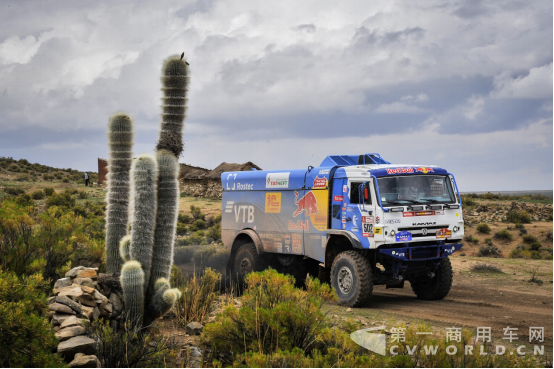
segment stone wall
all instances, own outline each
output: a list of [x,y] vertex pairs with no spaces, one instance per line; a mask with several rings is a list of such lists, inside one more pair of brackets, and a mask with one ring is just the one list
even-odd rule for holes
[[217,198],[221,199],[222,195],[223,189],[219,181],[209,180],[180,180],[180,189],[181,193],[186,193],[190,196],[208,198]]

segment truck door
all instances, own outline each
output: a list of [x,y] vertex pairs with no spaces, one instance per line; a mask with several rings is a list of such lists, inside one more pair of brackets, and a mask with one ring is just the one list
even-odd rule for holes
[[373,238],[374,234],[373,230],[375,223],[374,217],[375,211],[375,205],[372,182],[354,179],[349,181],[349,192],[348,201],[344,215],[341,220],[345,226],[344,229],[351,231],[358,237],[364,247],[369,247],[370,242],[368,238]]

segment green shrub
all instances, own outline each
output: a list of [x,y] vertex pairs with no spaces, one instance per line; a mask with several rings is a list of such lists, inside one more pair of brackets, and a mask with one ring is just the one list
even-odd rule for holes
[[89,196],[88,192],[85,190],[78,190],[77,193],[78,198],[81,199],[87,199]]
[[39,200],[44,199],[46,195],[45,194],[42,190],[37,190],[33,192],[31,196],[34,200]]
[[60,357],[54,355],[58,342],[47,319],[43,314],[46,309],[46,292],[50,288],[40,275],[18,277],[14,272],[0,271],[0,341],[2,345],[0,352],[0,367],[60,367],[65,365]]
[[534,259],[541,259],[541,256],[539,251],[535,250],[530,250],[525,247],[526,246],[520,245],[514,249],[510,252],[509,257],[509,258],[513,258]]
[[22,206],[31,206],[34,204],[30,195],[26,193],[23,193],[15,198],[15,202],[21,205]]
[[530,244],[534,242],[537,242],[538,240],[537,238],[531,235],[526,235],[522,237],[524,242]]
[[21,175],[16,178],[16,181],[24,182],[25,181],[30,181],[30,176],[25,174],[26,175]]
[[511,210],[506,214],[507,221],[514,223],[531,223],[531,218],[527,212],[523,211],[519,212],[515,210]]
[[184,328],[190,321],[196,321],[201,323],[205,322],[213,308],[213,304],[218,301],[221,278],[221,274],[207,267],[201,277],[194,275],[191,280],[186,281],[184,286],[180,287],[181,295],[176,304],[175,311],[179,324]]
[[67,178],[63,178],[62,181],[62,183],[69,183],[69,179]]
[[462,196],[462,202],[465,208],[466,207],[472,207],[477,205],[477,202],[470,197],[466,196]]
[[186,234],[187,230],[187,228],[185,224],[181,223],[177,223],[176,232],[176,234],[182,236]]
[[178,222],[186,224],[192,223],[193,219],[190,215],[182,213],[181,212],[178,216]]
[[47,197],[52,196],[55,192],[54,188],[50,187],[47,187],[43,189],[44,192]]
[[479,233],[488,234],[490,234],[491,230],[490,226],[488,224],[484,223],[480,223],[476,228]]
[[75,206],[76,202],[69,192],[64,192],[59,194],[55,193],[46,200],[46,205],[47,207],[56,206],[64,208],[72,208]]
[[542,244],[537,240],[533,242],[529,245],[529,250],[534,251],[538,251],[542,248]]
[[485,242],[486,245],[491,246],[493,245],[492,239],[490,238],[485,238],[484,242]]
[[477,256],[480,257],[493,257],[497,258],[498,257],[502,257],[501,252],[498,247],[489,245],[485,246],[480,247]]
[[198,219],[194,221],[193,225],[196,226],[197,229],[201,230],[206,229],[206,223],[205,221],[201,219]]
[[198,228],[195,224],[191,224],[188,228],[188,229],[190,232],[194,232],[198,231]]
[[219,240],[221,239],[220,224],[218,224],[208,229],[208,230],[206,233],[206,237],[213,239],[215,241]]
[[25,190],[19,187],[7,187],[4,189],[6,193],[10,195],[17,196],[25,193]]
[[495,232],[494,238],[511,241],[513,239],[513,235],[507,230],[502,230],[496,233]]
[[464,236],[464,240],[471,243],[479,243],[479,239],[474,237],[473,236],[468,234]]
[[197,220],[199,219],[204,220],[205,215],[202,212],[200,208],[193,205],[190,205],[190,207],[191,213],[194,219]]
[[499,274],[503,273],[501,269],[498,267],[492,264],[480,263],[475,264],[471,267],[472,272],[484,273],[488,273]]

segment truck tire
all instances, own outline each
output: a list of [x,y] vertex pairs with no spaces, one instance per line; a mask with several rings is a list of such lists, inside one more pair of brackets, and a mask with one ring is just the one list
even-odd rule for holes
[[453,276],[451,263],[448,257],[441,259],[439,267],[437,268],[435,277],[411,282],[412,289],[418,298],[424,300],[440,300],[447,296],[451,288]]
[[370,299],[373,288],[373,278],[369,261],[360,253],[351,249],[338,254],[334,260],[331,269],[331,279],[332,285],[338,297],[341,304],[351,307],[358,307],[363,305]]
[[264,269],[261,256],[259,255],[253,242],[251,242],[242,245],[237,251],[234,258],[231,271],[232,275],[232,278],[238,282],[240,287],[244,282],[245,278],[247,274],[253,271],[259,271]]

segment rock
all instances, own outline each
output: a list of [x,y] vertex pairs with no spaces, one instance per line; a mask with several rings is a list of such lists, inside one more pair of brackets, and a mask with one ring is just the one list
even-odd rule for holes
[[55,313],[54,311],[48,311],[48,318],[50,321]]
[[65,277],[68,278],[74,278],[78,275],[77,274],[78,271],[86,269],[84,266],[80,266],[76,267],[67,272],[66,271]]
[[96,307],[99,309],[100,313],[101,316],[110,317],[113,311],[113,308],[111,303],[107,303],[105,306],[100,305]]
[[82,304],[90,307],[96,307],[96,301],[92,295],[88,294],[84,294],[80,296],[75,299]]
[[93,312],[93,308],[91,307],[86,306],[82,306],[82,310],[81,314],[86,317],[86,318],[90,320],[92,318]]
[[62,356],[67,360],[72,358],[78,353],[82,353],[88,355],[95,354],[96,350],[96,342],[92,339],[88,337],[84,336],[76,336],[62,342],[58,346],[57,353]]
[[81,353],[76,353],[74,359],[68,365],[69,367],[74,368],[95,368],[100,367],[98,358],[94,355],[85,355]]
[[92,315],[92,320],[97,320],[101,315],[101,313],[99,309],[97,308],[99,307],[94,307]]
[[71,278],[60,278],[62,279],[58,279],[55,284],[53,289],[55,294],[57,289],[58,290],[64,287],[68,287],[71,286],[72,283]]
[[76,278],[73,280],[73,284],[84,286],[92,288],[95,288],[95,282],[90,278],[82,278],[78,277],[80,278]]
[[54,298],[57,303],[58,303],[66,305],[76,312],[77,313],[81,313],[81,305],[77,302],[73,301],[73,300],[66,296],[58,296]]
[[201,334],[203,329],[203,325],[201,323],[197,322],[191,322],[187,324],[186,329],[186,333],[190,335],[199,335]]
[[60,329],[55,335],[57,339],[61,342],[65,341],[73,337],[85,334],[85,328],[81,326],[77,325],[78,326],[73,326],[62,329],[60,328]]
[[96,291],[94,287],[82,286],[81,287],[82,291],[85,293],[92,295],[94,295],[95,291]]
[[58,290],[57,295],[60,296],[67,296],[75,301],[78,297],[83,295],[83,292],[80,286],[70,286],[68,287],[64,287]]
[[202,354],[200,349],[198,347],[194,346],[189,346],[188,351],[188,365],[186,366],[193,368],[200,368],[201,366],[201,358]]
[[104,306],[109,302],[108,298],[99,292],[96,289],[93,295],[96,303],[102,306]]
[[55,302],[49,305],[49,310],[54,311],[57,313],[68,314],[76,314],[76,312],[68,306],[66,305]]
[[350,312],[353,310],[351,308],[347,308],[346,311],[346,312]]
[[109,297],[109,301],[110,301],[115,311],[120,312],[123,310],[123,303],[122,301],[117,294],[113,293],[111,293]]
[[48,297],[47,301],[47,305],[49,305],[55,302],[55,300],[56,296],[52,296]]
[[60,326],[54,326],[53,329],[54,332],[56,332],[60,331],[61,327],[60,329]]
[[63,329],[74,326],[84,326],[87,324],[87,320],[85,319],[79,318],[75,316],[71,316],[71,317],[66,319],[61,325],[60,328]]
[[95,269],[91,268],[85,268],[87,269],[79,270],[77,271],[76,276],[76,277],[81,278],[86,278],[97,279],[97,273]]
[[56,313],[52,316],[52,324],[56,325],[60,325],[64,323],[66,319],[75,315],[64,314]]

